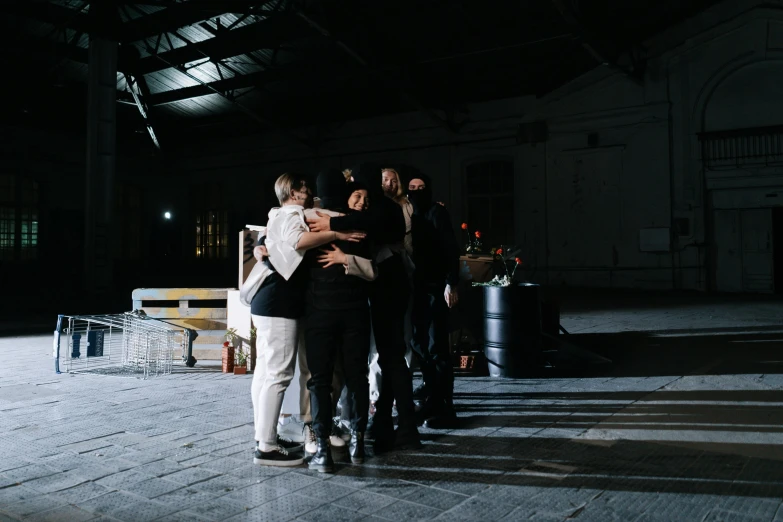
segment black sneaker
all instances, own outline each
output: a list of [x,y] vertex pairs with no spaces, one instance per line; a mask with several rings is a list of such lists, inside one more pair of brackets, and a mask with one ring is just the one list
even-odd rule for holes
[[277,444],[288,451],[298,451],[302,449],[303,443],[296,442],[291,439],[277,435]]
[[425,420],[423,426],[429,429],[440,430],[459,429],[459,420],[453,408],[447,407],[443,408],[433,416]]
[[288,451],[281,447],[280,447],[268,452],[263,452],[257,449],[254,454],[254,463],[259,465],[289,467],[302,465],[304,461],[303,456],[289,454]]

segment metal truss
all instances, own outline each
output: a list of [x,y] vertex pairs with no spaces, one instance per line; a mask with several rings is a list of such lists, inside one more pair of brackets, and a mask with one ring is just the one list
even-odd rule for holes
[[148,106],[144,101],[148,96],[149,90],[143,76],[139,76],[135,77],[128,73],[125,73],[124,76],[126,80],[127,89],[131,94],[140,113],[145,122],[146,128],[156,149],[160,151],[161,147],[158,139],[154,131]]
[[551,0],[563,19],[579,37],[582,48],[600,64],[612,67],[624,73],[636,83],[641,84],[643,80],[646,62],[643,51],[639,48],[635,48],[630,54],[632,61],[631,67],[618,64],[618,59],[621,54],[621,50],[616,48],[595,34],[590,28],[585,26],[579,19],[574,3],[569,0]]

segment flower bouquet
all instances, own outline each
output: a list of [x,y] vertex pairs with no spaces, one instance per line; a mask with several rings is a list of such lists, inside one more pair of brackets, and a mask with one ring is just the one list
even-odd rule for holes
[[482,235],[480,231],[476,230],[475,232],[471,233],[467,223],[462,223],[461,228],[466,232],[467,240],[465,247],[465,254],[477,254],[481,252],[482,247],[482,243],[481,239]]
[[[502,246],[492,250],[495,261],[499,261],[503,263],[505,274],[501,276],[495,276],[491,281],[484,283],[473,282],[473,286],[498,286],[505,287],[509,286],[513,283],[517,269],[524,264],[520,256],[519,258],[520,249],[513,247],[508,247]],[[510,271],[509,268],[510,265],[514,266]]]

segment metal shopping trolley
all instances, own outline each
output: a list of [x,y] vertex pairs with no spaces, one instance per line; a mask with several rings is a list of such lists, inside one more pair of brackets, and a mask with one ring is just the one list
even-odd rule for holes
[[130,376],[144,379],[171,374],[174,361],[174,352],[181,348],[185,361],[192,346],[192,332],[159,320],[148,318],[140,311],[112,315],[58,316],[57,328],[54,333],[53,354],[57,373],[64,371],[68,373],[93,373],[107,375]]

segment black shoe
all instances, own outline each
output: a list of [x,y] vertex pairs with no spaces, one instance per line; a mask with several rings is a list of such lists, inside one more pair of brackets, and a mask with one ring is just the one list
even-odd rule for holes
[[422,383],[413,390],[413,399],[415,400],[424,401],[430,396],[430,392],[428,387],[427,387],[426,383]]
[[365,457],[364,433],[353,430],[351,430],[351,436],[349,444],[349,453],[353,464],[363,464]]
[[377,456],[388,452],[394,449],[395,432],[394,429],[394,422],[391,417],[376,415],[372,418],[373,438],[373,450]]
[[415,413],[416,419],[416,424],[421,427],[428,419],[436,416],[446,408],[446,403],[442,399],[438,399],[431,397],[427,399]]
[[323,473],[334,473],[334,462],[332,458],[331,451],[328,438],[319,438],[317,441],[317,449],[315,454],[311,459],[309,463],[309,469]]
[[406,423],[399,426],[395,432],[393,447],[394,450],[399,450],[420,449],[422,445],[419,432],[415,424],[411,423]]
[[457,429],[459,426],[458,418],[453,408],[445,407],[435,415],[425,420],[424,425],[425,428],[438,430],[449,429]]
[[365,433],[365,438],[369,440],[374,440],[378,437],[382,438],[394,431],[394,426],[392,416],[383,416],[376,413],[369,419]]
[[299,451],[303,448],[303,443],[299,443],[292,440],[288,438],[277,435],[277,444],[282,447],[288,451]]
[[254,463],[261,465],[286,467],[302,465],[304,461],[301,455],[295,455],[289,454],[283,447],[279,447],[269,452],[264,452],[257,448],[254,453]]

